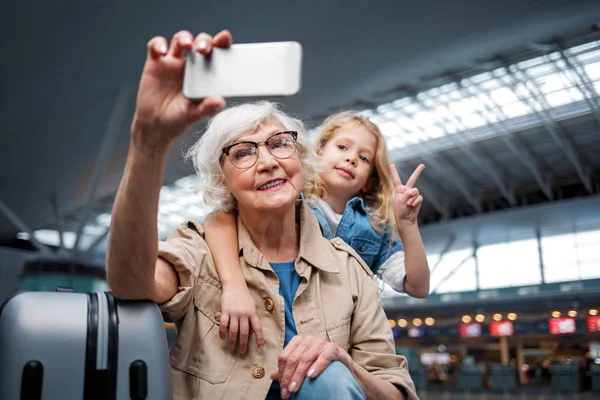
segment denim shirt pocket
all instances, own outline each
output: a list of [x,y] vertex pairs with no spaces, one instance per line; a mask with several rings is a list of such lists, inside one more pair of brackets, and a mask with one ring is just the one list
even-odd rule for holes
[[378,255],[379,248],[380,246],[380,242],[375,240],[363,237],[353,237],[349,243],[352,248],[357,252],[368,266],[372,269],[372,265],[376,256]]

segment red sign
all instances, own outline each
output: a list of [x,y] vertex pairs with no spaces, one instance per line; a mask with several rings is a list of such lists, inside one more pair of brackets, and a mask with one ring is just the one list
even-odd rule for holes
[[549,330],[551,334],[570,334],[575,333],[576,329],[576,324],[574,318],[551,318],[549,321]]
[[490,335],[494,337],[498,337],[511,336],[513,335],[514,329],[512,321],[494,321],[490,323],[489,327],[490,331]]
[[600,332],[600,316],[589,316],[587,319],[587,327],[589,332]]
[[481,324],[477,323],[468,323],[466,324],[464,323],[459,326],[459,333],[460,337],[466,338],[475,337],[480,337],[481,335]]

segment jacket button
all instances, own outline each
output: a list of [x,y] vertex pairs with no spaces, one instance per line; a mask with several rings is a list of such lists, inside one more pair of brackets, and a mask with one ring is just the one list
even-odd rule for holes
[[365,251],[365,246],[363,245],[362,244],[359,248],[359,249],[361,252]]
[[221,312],[217,311],[216,313],[215,311],[214,317],[215,321],[219,323],[221,319]]
[[260,379],[264,377],[265,375],[265,369],[261,366],[254,366],[253,371],[253,377],[256,379]]
[[272,311],[274,307],[274,303],[272,299],[271,298],[267,298],[264,300],[264,304],[267,311]]

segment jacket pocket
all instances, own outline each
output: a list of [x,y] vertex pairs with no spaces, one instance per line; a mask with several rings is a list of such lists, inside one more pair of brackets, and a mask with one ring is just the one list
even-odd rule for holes
[[193,315],[186,315],[182,328],[178,335],[178,339],[171,352],[170,360],[172,367],[214,384],[225,382],[228,378],[238,361],[237,352],[229,349],[226,340],[219,339],[219,326],[221,314],[220,306],[222,290],[220,283],[209,277],[202,275],[194,292],[194,310]]
[[351,318],[347,318],[340,321],[335,322],[326,326],[326,330],[329,341],[336,344],[347,351],[349,351],[351,344],[351,340],[350,336],[351,330],[350,324],[351,322]]
[[372,269],[373,262],[378,253],[380,247],[380,243],[376,241],[362,237],[355,237],[351,239],[349,244],[361,257],[368,266]]

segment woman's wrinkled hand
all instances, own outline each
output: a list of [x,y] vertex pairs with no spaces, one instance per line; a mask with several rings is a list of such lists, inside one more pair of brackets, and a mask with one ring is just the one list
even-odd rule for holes
[[281,388],[281,395],[283,399],[289,398],[293,393],[298,392],[305,378],[306,377],[315,378],[333,361],[340,361],[352,372],[352,360],[348,352],[344,350],[336,344],[328,341],[311,336],[294,336],[282,351],[278,357],[278,369],[271,374],[271,379],[279,381]]
[[147,43],[147,55],[138,90],[135,114],[132,123],[132,135],[137,143],[147,146],[170,144],[172,140],[186,133],[192,125],[205,117],[213,115],[225,105],[225,100],[221,97],[208,97],[199,101],[193,101],[184,97],[182,92],[185,63],[184,52],[189,51],[197,51],[207,57],[211,54],[213,47],[229,47],[233,41],[229,31],[225,30],[213,37],[206,33],[201,33],[194,38],[189,31],[181,31],[175,34],[169,45],[164,37],[155,37]]

